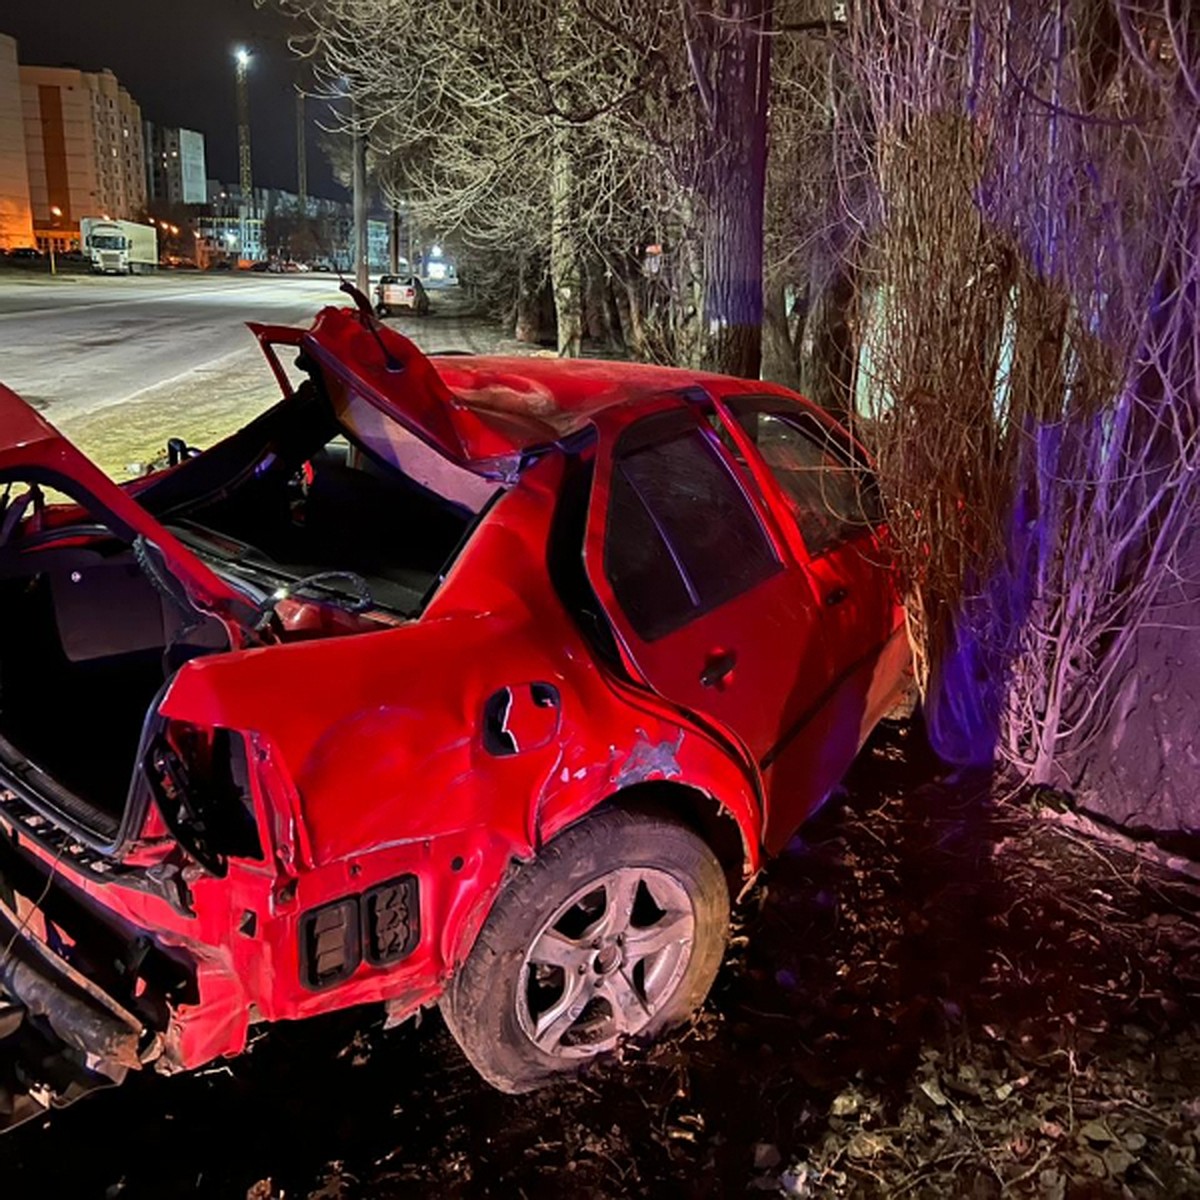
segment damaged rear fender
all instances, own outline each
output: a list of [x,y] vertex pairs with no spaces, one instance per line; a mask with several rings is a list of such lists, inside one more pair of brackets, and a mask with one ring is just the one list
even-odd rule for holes
[[[707,839],[727,870],[748,879],[759,870],[762,860],[762,808],[758,781],[739,768],[726,749],[719,747],[702,731],[668,723],[646,714],[646,720],[634,731],[623,747],[610,746],[609,758],[602,762],[565,765],[547,790],[538,813],[539,844],[544,844],[602,803],[640,805],[653,798],[654,805],[675,811]],[[738,831],[735,839],[712,822],[723,817]]]

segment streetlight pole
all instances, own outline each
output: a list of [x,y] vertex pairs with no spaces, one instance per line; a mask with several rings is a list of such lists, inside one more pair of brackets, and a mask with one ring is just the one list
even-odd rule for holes
[[251,52],[244,47],[239,47],[235,52],[238,123],[239,179],[242,201],[242,222],[241,241],[244,249],[247,239],[247,221],[253,212],[253,190],[247,69],[251,58]]
[[51,235],[48,239],[50,252],[50,258],[51,272],[52,276],[56,276],[56,249],[55,244],[56,240],[52,232],[58,229],[58,222],[62,215],[62,209],[56,205],[50,206],[50,212],[53,219]]
[[353,133],[352,156],[352,173],[355,261],[355,283],[360,292],[366,295],[370,291],[368,253],[367,196],[366,177],[366,138],[359,125],[357,106],[352,99],[352,118]]
[[303,92],[297,88],[296,95],[296,130],[297,152],[297,178],[299,202],[302,217],[307,217],[307,197],[308,193],[305,124],[305,97]]

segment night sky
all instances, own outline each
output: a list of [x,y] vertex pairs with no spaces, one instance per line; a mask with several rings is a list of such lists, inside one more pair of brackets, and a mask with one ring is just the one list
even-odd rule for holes
[[[254,184],[297,190],[293,85],[299,69],[285,42],[295,24],[271,8],[257,9],[251,0],[8,0],[0,3],[0,32],[17,38],[19,59],[24,65],[75,66],[89,71],[109,67],[140,105],[144,119],[195,129],[205,134],[208,177],[235,184],[238,172],[233,48],[242,43],[256,52],[249,74]],[[320,101],[308,101],[308,174],[310,194],[341,198],[347,194],[334,181],[316,141],[315,120],[322,117]]]

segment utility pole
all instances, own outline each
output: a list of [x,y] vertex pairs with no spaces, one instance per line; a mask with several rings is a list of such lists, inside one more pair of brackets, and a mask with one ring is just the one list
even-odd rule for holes
[[238,124],[239,167],[239,181],[241,193],[241,252],[245,252],[248,229],[248,221],[254,214],[253,184],[252,175],[249,104],[247,80],[247,70],[251,56],[251,52],[242,46],[235,51]]
[[307,176],[304,98],[303,91],[297,90],[296,95],[296,128],[297,150],[298,192],[301,216],[307,216]]
[[367,296],[370,290],[368,252],[366,161],[366,138],[360,127],[357,106],[351,98],[351,117],[353,132],[352,155],[352,173],[355,261],[355,282],[360,292]]

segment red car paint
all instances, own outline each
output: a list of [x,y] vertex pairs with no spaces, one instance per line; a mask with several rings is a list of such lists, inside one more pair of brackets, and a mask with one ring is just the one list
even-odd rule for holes
[[[401,425],[455,467],[505,485],[417,619],[405,620],[292,598],[279,603],[274,636],[256,637],[245,598],[138,502],[170,472],[117,487],[13,393],[0,387],[0,472],[46,472],[71,482],[111,519],[154,545],[196,606],[222,622],[233,648],[179,666],[158,708],[161,717],[201,731],[229,730],[244,741],[261,860],[231,855],[223,878],[188,860],[182,869],[191,912],[156,894],[97,877],[39,841],[0,799],[0,827],[24,856],[51,866],[61,889],[127,938],[141,937],[180,956],[196,978],[192,999],[175,1004],[142,1058],[162,1071],[188,1069],[243,1050],[251,1023],[299,1018],[355,1004],[385,1001],[396,1020],[435,1000],[468,951],[512,863],[533,856],[564,827],[647,782],[683,810],[709,796],[740,837],[742,871],[750,875],[818,805],[903,685],[908,655],[879,530],[867,528],[817,557],[810,555],[786,496],[730,408],[750,396],[789,406],[823,429],[826,417],[780,387],[665,368],[578,360],[426,357],[407,340],[350,310],[325,309],[309,330],[253,325],[286,396],[292,394],[277,349],[298,350],[323,380],[334,409]],[[614,460],[622,436],[658,414],[697,428],[739,484],[778,561],[766,579],[660,637],[641,637],[617,598],[605,561]],[[417,878],[420,937],[404,959],[381,968],[363,960],[346,980],[316,990],[304,983],[300,920],[311,910],[409,874]],[[592,475],[578,553],[610,629],[616,660],[601,654],[551,576],[547,550],[572,463],[587,463]],[[148,872],[183,858],[160,813],[152,808],[124,852],[124,865]],[[69,538],[82,510],[65,505],[25,518]],[[506,754],[485,743],[486,706],[503,693]]]

